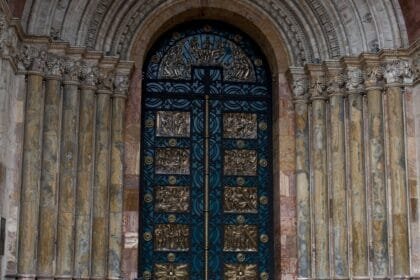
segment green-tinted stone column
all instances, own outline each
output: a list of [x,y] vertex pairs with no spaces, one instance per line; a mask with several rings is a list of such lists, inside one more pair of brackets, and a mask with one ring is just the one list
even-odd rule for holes
[[380,69],[378,65],[368,66],[366,73],[366,78],[365,82],[367,98],[368,132],[368,148],[369,152],[368,157],[369,169],[370,173],[369,180],[369,186],[371,194],[371,247],[370,254],[373,270],[373,275],[377,277],[387,277],[389,267],[388,254],[387,223],[386,188],[385,183],[385,169],[384,138],[383,112],[382,103],[383,105],[382,87],[378,85],[377,80],[380,76]]
[[404,118],[403,101],[401,69],[402,65],[399,61],[394,61],[386,64],[386,68],[384,74],[386,80],[387,108],[388,119],[389,163],[390,191],[392,206],[392,228],[393,236],[392,240],[393,252],[393,275],[398,278],[410,275],[409,256],[409,240],[407,206],[407,183],[404,130]]
[[121,275],[122,241],[122,222],[123,200],[123,177],[124,143],[123,133],[124,129],[124,124],[125,104],[127,96],[128,86],[128,77],[124,75],[117,75],[115,84],[116,88],[114,93],[112,96],[112,120],[111,143],[111,169],[110,188],[109,199],[110,203],[109,214],[109,235],[108,266],[108,279],[120,279]]
[[349,157],[349,163],[351,207],[351,231],[352,241],[351,245],[352,255],[352,274],[356,277],[366,277],[369,275],[368,270],[368,255],[366,197],[365,171],[364,160],[364,129],[363,106],[363,96],[364,90],[361,70],[354,67],[349,67],[347,73],[347,77],[348,111],[349,134],[348,139]]
[[324,79],[322,67],[317,65],[308,65],[310,73],[310,96],[312,103],[312,120],[311,143],[311,157],[313,196],[314,225],[315,253],[315,278],[328,278],[330,274],[329,269],[329,220],[328,197],[327,167],[326,124],[326,99],[324,89]]
[[74,249],[75,193],[77,180],[77,149],[78,139],[77,134],[78,130],[79,100],[78,80],[79,70],[78,62],[70,61],[65,61],[65,73],[63,83],[64,87],[63,92],[62,120],[61,133],[61,145],[59,183],[59,195],[57,233],[57,240],[56,279],[67,279],[73,275]]
[[345,130],[344,85],[343,74],[338,61],[330,61],[326,63],[327,71],[327,90],[329,98],[330,124],[330,163],[331,173],[330,178],[331,196],[331,201],[332,233],[333,265],[333,272],[335,277],[348,277],[348,251],[347,206],[346,183],[346,162],[345,139]]
[[310,202],[309,161],[309,131],[308,108],[308,96],[307,92],[308,82],[306,76],[301,68],[291,68],[290,73],[293,87],[294,101],[296,133],[296,183],[297,195],[296,199],[297,203],[297,229],[298,277],[303,278],[311,277],[311,219]]
[[93,197],[92,238],[91,267],[91,277],[95,279],[102,279],[107,277],[108,239],[109,205],[109,201],[108,190],[109,186],[110,140],[110,125],[111,107],[110,99],[112,92],[112,83],[108,84],[104,83],[109,80],[106,74],[102,73],[99,85],[101,87],[97,90],[96,109],[95,140],[95,155]]
[[96,73],[95,68],[84,65],[81,69],[82,82],[80,88],[80,102],[78,146],[78,159],[77,178],[78,182],[76,190],[76,203],[75,224],[76,228],[75,241],[74,279],[89,279],[90,269],[91,219],[93,176],[94,131],[95,111]]
[[46,78],[46,86],[43,128],[42,170],[40,194],[39,234],[37,267],[38,277],[42,276],[42,279],[54,279],[55,244],[57,219],[57,202],[58,178],[58,166],[60,139],[60,118],[61,92],[61,62],[56,58],[51,56],[47,62],[48,72]]
[[41,167],[42,162],[41,158],[42,144],[42,125],[44,105],[43,74],[42,68],[35,71],[29,71],[27,74],[27,93],[25,115],[25,121],[23,151],[21,199],[20,208],[19,242],[18,246],[19,250],[18,265],[18,279],[35,279],[36,275],[36,257],[38,237],[39,205],[39,192],[41,176]]

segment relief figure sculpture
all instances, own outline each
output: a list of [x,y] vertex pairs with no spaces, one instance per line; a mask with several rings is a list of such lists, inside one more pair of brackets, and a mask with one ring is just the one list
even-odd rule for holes
[[235,150],[225,150],[224,157],[224,175],[249,176],[255,176],[257,169],[257,150],[233,149]]
[[258,250],[258,227],[255,225],[225,225],[224,230],[224,246],[223,250],[226,251],[236,252],[243,251],[249,251],[253,252]]
[[163,186],[155,188],[155,212],[188,212],[189,208],[190,191],[188,187]]
[[224,138],[229,138],[250,139],[257,139],[257,114],[247,113],[223,113],[223,134]]
[[181,224],[157,224],[154,231],[154,247],[155,251],[189,251],[189,226]]
[[228,213],[257,213],[257,188],[241,187],[225,187],[224,190],[223,199],[224,211]]
[[157,148],[156,151],[156,161],[155,159],[156,164],[155,169],[156,174],[186,174],[186,175],[190,174],[189,165],[189,159],[190,153],[189,149],[171,148]]
[[156,111],[156,135],[159,137],[190,137],[190,112],[170,111]]

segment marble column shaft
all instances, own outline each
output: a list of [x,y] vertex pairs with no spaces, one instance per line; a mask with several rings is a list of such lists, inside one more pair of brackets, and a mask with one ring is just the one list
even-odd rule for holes
[[111,143],[111,169],[109,202],[110,200],[109,226],[108,277],[110,279],[119,279],[121,275],[122,241],[122,231],[123,179],[124,141],[123,137],[124,125],[124,117],[126,97],[125,92],[117,93],[112,97],[112,120]]
[[326,278],[330,276],[329,269],[329,220],[328,197],[327,171],[326,134],[326,102],[322,86],[319,81],[316,81],[311,90],[312,108],[312,144],[311,142],[312,154],[311,161],[313,177],[313,192],[314,196],[313,200],[315,245],[315,274],[316,278]]
[[77,144],[78,140],[77,135],[78,128],[79,100],[78,81],[74,79],[70,80],[65,79],[63,83],[64,84],[62,117],[61,140],[60,173],[60,179],[58,215],[57,238],[57,258],[56,275],[57,279],[71,277],[73,272],[74,249],[75,192],[77,180]]
[[75,224],[76,228],[75,243],[74,276],[78,278],[88,278],[90,270],[90,252],[91,236],[91,216],[93,177],[94,128],[95,114],[95,87],[90,85],[81,85],[80,104],[79,134],[78,139],[78,159],[77,178],[78,182],[76,190],[76,205]]
[[351,195],[351,212],[352,252],[353,276],[368,276],[368,271],[367,227],[365,173],[364,160],[364,142],[363,99],[363,95],[357,90],[348,92],[349,146],[349,155]]
[[38,276],[42,276],[53,280],[54,271],[55,251],[55,243],[51,241],[55,239],[56,235],[57,215],[57,204],[56,197],[58,186],[58,166],[60,139],[60,117],[61,85],[60,76],[46,76],[46,86],[44,116],[42,159],[42,170],[40,196],[40,211],[38,253],[37,266]]
[[108,189],[109,173],[110,151],[110,96],[113,92],[106,90],[97,90],[96,111],[95,154],[93,198],[92,241],[91,264],[91,277],[101,279],[106,277],[107,273],[108,241],[108,227],[109,205]]
[[387,94],[388,131],[389,141],[389,166],[390,184],[392,207],[392,223],[393,237],[392,241],[393,249],[393,265],[394,276],[405,276],[410,274],[409,261],[409,240],[407,206],[406,161],[405,155],[404,122],[403,99],[403,94],[401,88],[402,84],[388,85],[386,90]]
[[309,133],[308,110],[308,96],[299,96],[294,99],[295,107],[296,141],[296,177],[297,199],[297,216],[298,268],[298,277],[311,277],[311,227],[310,196],[309,169]]
[[348,255],[347,240],[348,236],[347,225],[347,212],[346,187],[345,130],[344,122],[345,118],[344,100],[343,93],[334,88],[329,94],[330,104],[330,130],[331,139],[330,143],[331,159],[331,177],[332,211],[333,226],[332,224],[334,267],[334,276],[344,277],[348,276]]
[[384,276],[388,275],[388,267],[387,222],[386,192],[385,181],[385,168],[384,145],[384,135],[382,99],[382,88],[374,86],[367,85],[366,89],[368,106],[368,137],[370,181],[369,183],[371,192],[371,219],[372,227],[371,238],[372,242],[371,255],[373,270],[373,275],[378,276]]
[[18,279],[35,279],[36,269],[36,256],[38,232],[38,224],[39,192],[41,173],[42,124],[44,103],[43,80],[43,74],[39,72],[29,71],[27,77],[27,95],[25,115],[24,142],[23,146],[22,179],[20,215],[19,240]]

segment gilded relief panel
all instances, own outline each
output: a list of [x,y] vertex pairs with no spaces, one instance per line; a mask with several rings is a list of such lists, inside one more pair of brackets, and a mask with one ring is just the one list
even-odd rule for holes
[[189,251],[189,226],[181,224],[156,224],[154,232],[154,247],[155,251]]
[[257,137],[257,114],[247,113],[223,113],[223,137],[226,138],[254,139],[258,138]]
[[224,267],[224,280],[254,280],[258,279],[257,274],[257,265],[255,264],[225,264]]
[[257,188],[241,187],[225,187],[223,195],[223,202],[224,212],[229,213],[257,213]]
[[189,149],[171,148],[157,148],[156,151],[155,170],[156,174],[177,174],[186,175],[190,174],[190,168],[189,170],[190,164],[190,153]]
[[160,186],[155,188],[155,212],[188,212],[189,210],[190,192],[189,187],[167,186]]
[[230,251],[234,252],[245,251],[256,252],[258,249],[258,227],[255,225],[224,225],[224,242],[223,251]]
[[190,112],[170,111],[156,111],[156,136],[161,137],[190,137]]
[[235,149],[233,150],[225,150],[224,155],[224,175],[243,176],[255,176],[257,172],[257,150]]
[[188,269],[188,265],[186,264],[180,264],[168,263],[164,264],[159,263],[155,264],[155,278],[153,279],[160,280],[189,280],[188,276],[189,274]]

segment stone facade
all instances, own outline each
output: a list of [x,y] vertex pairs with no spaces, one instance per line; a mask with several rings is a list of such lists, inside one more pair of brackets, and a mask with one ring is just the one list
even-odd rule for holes
[[[420,86],[419,82],[420,42],[412,39],[413,33],[409,27],[410,47],[401,8],[397,1],[359,1],[357,7],[341,0],[273,1],[269,0],[247,1],[240,0],[178,1],[166,0],[122,1],[9,1],[10,6],[21,18],[14,18],[6,0],[0,1],[0,213],[7,220],[5,256],[1,256],[0,278],[11,279],[132,279],[137,278],[138,235],[140,168],[142,65],[149,49],[162,33],[178,23],[203,17],[225,21],[245,31],[259,43],[269,62],[273,76],[273,137],[274,219],[276,279],[416,278],[420,277],[420,135]],[[417,22],[410,15],[409,22]]]

